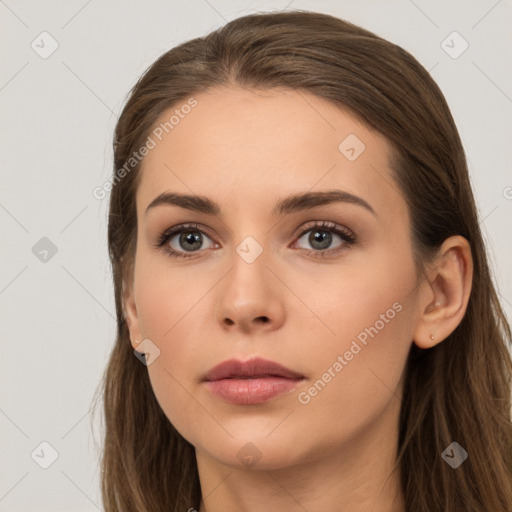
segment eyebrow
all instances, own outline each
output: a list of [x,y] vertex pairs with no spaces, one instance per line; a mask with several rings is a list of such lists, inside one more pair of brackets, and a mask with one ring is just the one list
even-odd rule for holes
[[[277,202],[272,211],[272,215],[283,215],[310,209],[320,206],[335,203],[344,203],[357,205],[364,208],[376,216],[378,215],[366,201],[359,197],[350,193],[339,190],[330,190],[328,191],[299,193],[291,195]],[[147,207],[146,212],[158,206],[167,205],[177,206],[189,210],[209,215],[217,216],[221,216],[221,209],[217,203],[205,196],[164,192],[155,198]]]

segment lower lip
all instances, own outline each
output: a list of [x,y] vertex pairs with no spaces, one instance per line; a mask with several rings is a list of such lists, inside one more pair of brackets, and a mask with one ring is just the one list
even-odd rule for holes
[[243,379],[230,378],[207,382],[209,389],[216,395],[233,404],[242,405],[249,405],[263,403],[282,393],[289,392],[296,388],[302,379],[292,379],[277,377],[261,377],[263,378]]

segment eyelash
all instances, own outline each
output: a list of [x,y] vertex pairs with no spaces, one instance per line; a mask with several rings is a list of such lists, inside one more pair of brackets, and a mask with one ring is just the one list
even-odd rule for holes
[[[351,233],[348,229],[329,221],[312,221],[312,223],[307,225],[298,236],[298,239],[302,238],[306,233],[315,229],[319,231],[324,231],[337,234],[342,239],[344,243],[340,246],[334,249],[317,250],[299,249],[300,250],[314,253],[316,257],[323,257],[328,254],[336,253],[346,247],[356,244],[358,240],[355,235]],[[153,245],[158,248],[164,251],[164,253],[173,258],[181,257],[188,258],[201,251],[193,251],[188,254],[185,252],[179,252],[172,249],[169,246],[163,247],[174,235],[179,234],[184,231],[197,231],[211,238],[209,234],[197,224],[181,224],[168,229],[160,234]]]

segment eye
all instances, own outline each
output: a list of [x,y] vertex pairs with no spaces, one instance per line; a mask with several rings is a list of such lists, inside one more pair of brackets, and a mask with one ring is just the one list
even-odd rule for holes
[[[303,230],[298,240],[299,243],[304,237],[305,242],[310,245],[313,249],[312,251],[307,247],[298,247],[317,254],[314,255],[322,256],[335,252],[351,245],[355,244],[357,240],[355,236],[351,231],[344,227],[331,222],[325,221],[321,222],[316,221],[308,225],[309,229]],[[336,237],[341,240],[335,247],[332,247],[333,240],[335,241]],[[333,234],[335,235],[333,239]]]
[[163,232],[158,238],[154,245],[163,250],[171,257],[191,257],[194,252],[204,249],[203,244],[205,238],[211,241],[211,239],[197,224],[188,224],[175,226]]
[[[299,243],[303,238],[313,249],[298,246],[300,249],[321,257],[337,252],[357,243],[357,238],[351,231],[344,227],[328,221],[312,221],[306,225],[307,229],[303,228],[296,243]],[[205,249],[203,245],[206,239],[211,241],[213,245],[218,247],[209,236],[205,233],[205,229],[196,224],[186,224],[172,227],[162,233],[153,245],[162,250],[171,257],[183,257],[188,258],[192,257],[195,253]],[[331,247],[334,234],[334,241],[337,237],[340,241],[335,247]],[[304,236],[310,233],[306,239]]]

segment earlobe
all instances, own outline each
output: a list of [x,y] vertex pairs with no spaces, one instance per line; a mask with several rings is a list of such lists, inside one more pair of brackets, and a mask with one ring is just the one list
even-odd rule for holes
[[137,311],[133,291],[133,285],[126,285],[125,281],[123,281],[122,290],[122,299],[125,318],[129,331],[131,344],[135,350],[142,339]]
[[424,289],[423,296],[427,298],[420,302],[420,315],[414,335],[414,343],[420,348],[424,349],[431,348],[445,339],[453,332],[460,323],[465,314],[470,295],[473,275],[473,264],[469,242],[463,236],[454,236],[447,239],[439,249],[438,254],[430,272],[423,285]]

